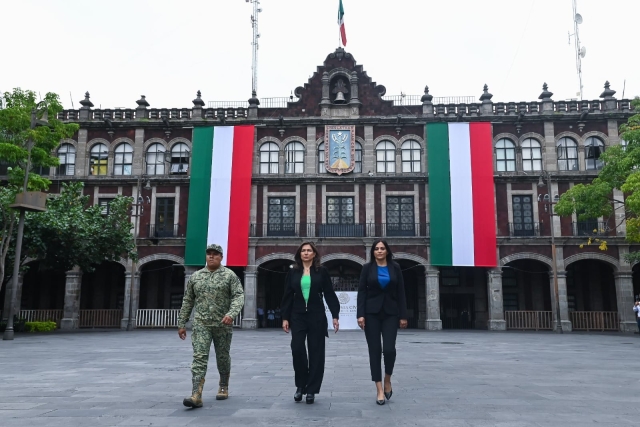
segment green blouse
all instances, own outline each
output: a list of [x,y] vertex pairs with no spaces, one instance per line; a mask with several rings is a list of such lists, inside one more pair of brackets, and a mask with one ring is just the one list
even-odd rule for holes
[[311,280],[310,275],[303,275],[301,279],[301,286],[302,292],[305,302],[305,304],[308,303],[309,296],[311,284]]

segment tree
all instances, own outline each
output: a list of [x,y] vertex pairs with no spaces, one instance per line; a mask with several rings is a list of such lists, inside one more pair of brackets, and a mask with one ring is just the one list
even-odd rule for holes
[[[8,167],[8,183],[0,192],[0,219],[2,223],[0,227],[0,278],[4,278],[6,258],[14,236],[16,217],[16,212],[8,206],[14,202],[17,193],[22,187],[30,149],[31,152],[31,165],[28,178],[28,189],[36,191],[46,190],[50,184],[50,180],[30,171],[36,168],[54,166],[58,165],[58,159],[53,153],[60,140],[71,137],[79,128],[77,124],[65,124],[56,119],[57,115],[63,108],[57,95],[53,93],[47,93],[44,98],[43,104],[49,118],[47,126],[32,128],[32,112],[36,111],[38,104],[35,92],[17,88],[10,92],[5,92],[3,96],[5,108],[0,110],[0,162]],[[0,279],[0,290],[4,281]]]
[[84,185],[80,182],[67,183],[63,183],[61,194],[49,197],[46,212],[30,213],[27,217],[25,240],[26,256],[40,260],[40,269],[47,270],[68,271],[77,266],[84,272],[92,272],[96,265],[104,261],[118,261],[122,258],[137,258],[134,236],[130,233],[133,227],[129,215],[133,198],[119,196],[110,201],[108,214],[103,214],[101,205],[88,206],[89,197],[82,194]]
[[[577,184],[561,196],[555,208],[556,213],[562,216],[569,216],[576,212],[579,220],[585,220],[601,217],[608,218],[611,225],[615,228],[619,227],[622,222],[626,220],[626,240],[631,243],[640,243],[640,99],[636,98],[632,103],[637,113],[621,126],[620,131],[621,140],[626,141],[626,146],[619,145],[608,148],[599,158],[604,161],[604,166],[597,177],[589,184]],[[626,261],[631,262],[640,261],[640,252],[632,252],[626,256]],[[606,240],[589,238],[589,243],[597,239],[601,250],[606,250],[607,246]],[[624,199],[614,198],[613,193],[614,189],[622,191],[625,195]]]

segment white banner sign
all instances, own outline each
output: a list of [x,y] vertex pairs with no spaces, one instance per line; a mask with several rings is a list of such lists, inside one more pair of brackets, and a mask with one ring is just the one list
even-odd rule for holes
[[[357,292],[336,292],[336,294],[340,303],[340,315],[339,313],[340,330],[359,330],[357,322]],[[333,321],[331,313],[325,301],[325,311],[327,318],[329,331],[333,329]]]

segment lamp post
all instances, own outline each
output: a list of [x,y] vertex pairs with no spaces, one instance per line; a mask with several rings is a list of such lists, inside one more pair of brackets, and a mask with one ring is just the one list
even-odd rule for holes
[[[136,196],[132,205],[132,217],[134,217],[134,243],[137,251],[137,242],[139,218],[143,212],[142,208],[143,202],[140,189],[142,181],[142,175],[137,177]],[[130,278],[129,301],[129,312],[126,329],[128,331],[133,331],[133,303],[135,284],[135,274],[137,262],[132,260]],[[148,180],[145,187],[147,190],[151,188]]]
[[[16,313],[18,280],[23,237],[24,231],[25,215],[28,208],[25,204],[23,199],[21,203],[15,203],[20,210],[16,242],[15,255],[12,282],[11,300],[7,322],[7,326],[3,335],[3,340],[14,340],[14,317]],[[40,101],[31,111],[30,130],[35,129],[37,125],[48,125],[48,106],[44,101]],[[34,143],[33,138],[30,136],[27,142],[26,147],[28,153],[22,192],[23,196],[27,194],[28,186],[29,171],[31,166],[31,153]],[[42,110],[42,119],[38,120],[36,114]]]
[[[557,202],[557,195],[552,198],[551,193],[551,176],[547,171],[543,171],[543,175],[539,177],[538,187],[542,187],[545,186],[545,180],[548,193],[543,196],[543,200],[545,204],[545,210],[548,209],[549,217],[551,241],[552,257],[552,262],[553,280],[555,300],[556,322],[556,332],[563,333],[560,315],[560,310],[559,295],[557,270],[556,249],[554,235],[553,216],[555,215],[553,212],[553,207]],[[537,200],[540,201],[540,194]]]

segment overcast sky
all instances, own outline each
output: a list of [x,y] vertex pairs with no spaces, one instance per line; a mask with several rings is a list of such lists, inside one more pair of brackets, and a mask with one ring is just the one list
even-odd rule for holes
[[[0,51],[0,91],[16,88],[58,92],[66,108],[77,107],[87,89],[96,108],[133,107],[143,93],[152,107],[191,107],[198,88],[206,101],[247,100],[251,94],[251,15],[254,7],[243,0],[15,0],[0,0],[3,39]],[[546,80],[556,100],[574,98],[579,90],[573,43],[568,44],[568,33],[573,31],[571,0],[343,0],[348,43],[346,48],[374,81],[387,87],[387,94],[421,94],[426,84],[434,96],[470,95],[479,97],[486,82],[496,101],[529,101],[537,99]],[[337,0],[261,0],[258,97],[288,96],[295,87],[303,85],[321,62],[338,46]],[[625,98],[640,95],[640,58],[632,41],[640,12],[640,0],[576,0],[584,22],[579,27],[581,42],[588,52],[582,62],[584,99],[597,99],[607,79],[620,99],[626,78]]]

